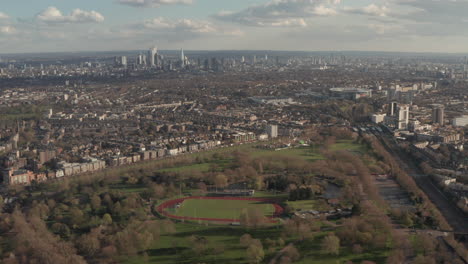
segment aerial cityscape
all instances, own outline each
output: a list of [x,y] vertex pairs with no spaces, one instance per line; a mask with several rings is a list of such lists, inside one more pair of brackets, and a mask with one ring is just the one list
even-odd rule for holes
[[463,28],[466,24],[467,1],[405,0],[398,1],[282,0],[223,1],[205,0],[134,0],[32,1],[26,10],[18,2],[6,0],[0,9],[0,263],[13,264],[151,263],[332,264],[468,264],[468,148],[468,68],[468,53]]

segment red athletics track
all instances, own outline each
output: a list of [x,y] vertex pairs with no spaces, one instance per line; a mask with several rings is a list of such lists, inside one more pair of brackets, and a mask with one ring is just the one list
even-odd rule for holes
[[283,208],[269,199],[257,198],[233,197],[212,197],[196,196],[191,197],[186,197],[167,201],[163,203],[157,207],[157,211],[161,214],[167,217],[179,220],[189,220],[196,221],[200,220],[202,221],[225,222],[239,222],[239,219],[233,219],[205,218],[189,217],[177,216],[169,213],[164,210],[170,207],[174,207],[177,204],[183,203],[184,201],[189,199],[210,200],[242,200],[251,201],[266,202],[271,204],[275,207],[275,212],[273,216],[269,218],[271,223],[277,223],[272,219],[279,216],[284,212]]

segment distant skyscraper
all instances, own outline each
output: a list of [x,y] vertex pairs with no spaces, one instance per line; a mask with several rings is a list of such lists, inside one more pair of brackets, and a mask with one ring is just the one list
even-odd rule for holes
[[120,62],[122,66],[127,66],[127,57],[125,56],[121,56],[120,58]]
[[277,138],[278,136],[278,126],[276,125],[268,125],[266,131],[269,137],[272,138]]
[[397,110],[398,105],[397,102],[392,102],[389,104],[388,115],[390,116],[394,116]]
[[438,124],[443,126],[445,122],[445,115],[444,106],[442,105],[434,105],[433,107],[432,116],[432,120],[434,124]]
[[205,59],[204,64],[204,70],[208,71],[209,70],[211,69],[211,64],[209,59]]
[[182,49],[181,48],[180,57],[181,63],[181,67],[185,67],[185,61],[186,59],[184,54],[184,50]]
[[220,69],[220,65],[218,59],[214,58],[212,58],[211,61],[211,69],[213,69],[215,71],[219,71]]
[[126,67],[127,65],[127,57],[125,56],[118,56],[120,57],[115,57],[115,65],[118,66],[122,66]]
[[142,65],[146,64],[146,59],[145,55],[141,54],[139,54],[139,56],[137,58],[137,63],[138,65]]
[[155,56],[157,56],[158,50],[157,52],[157,48],[156,46],[152,48],[148,51],[148,59],[147,57],[149,64],[149,66],[154,67],[155,65]]
[[253,64],[256,64],[257,63],[257,59],[255,54],[253,57]]
[[398,108],[398,129],[406,129],[408,128],[409,120],[409,106],[407,105],[400,105]]
[[245,58],[246,57],[242,56],[241,61],[241,63],[245,63]]

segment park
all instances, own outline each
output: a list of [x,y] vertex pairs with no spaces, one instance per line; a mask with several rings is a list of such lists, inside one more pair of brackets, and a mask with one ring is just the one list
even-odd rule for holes
[[[393,224],[400,224],[408,228],[419,228],[434,225],[433,217],[425,212],[395,212],[381,199],[374,175],[389,174],[392,168],[374,150],[379,148],[359,138],[354,138],[341,131],[321,131],[325,136],[311,136],[315,141],[265,142],[238,145],[173,158],[144,162],[126,167],[113,168],[94,175],[41,186],[33,193],[35,200],[55,191],[54,197],[31,205],[36,216],[43,217],[48,211],[48,228],[59,238],[75,243],[79,252],[102,264],[104,259],[126,264],[153,263],[169,264],[174,263],[274,263],[325,264],[353,262],[384,263],[389,256],[397,257],[401,238],[394,233]],[[413,235],[405,239],[422,255],[421,243],[428,238]],[[29,230],[21,239],[40,237],[40,233]],[[16,215],[19,231],[21,226],[21,215]],[[407,204],[414,207],[415,201],[411,199]]]

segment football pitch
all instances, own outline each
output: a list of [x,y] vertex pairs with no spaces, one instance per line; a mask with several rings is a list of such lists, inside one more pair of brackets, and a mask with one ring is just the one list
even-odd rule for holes
[[167,217],[179,220],[197,220],[217,222],[238,222],[241,214],[246,211],[256,210],[261,212],[265,217],[272,218],[276,217],[282,214],[284,208],[267,199],[257,198],[235,197],[187,197],[168,201],[158,206],[158,212]]
[[253,209],[261,211],[266,216],[273,216],[275,209],[273,204],[259,201],[241,200],[214,200],[188,199],[183,202],[180,207],[175,209],[175,215],[185,217],[208,218],[219,218],[238,219],[244,209],[248,210]]

